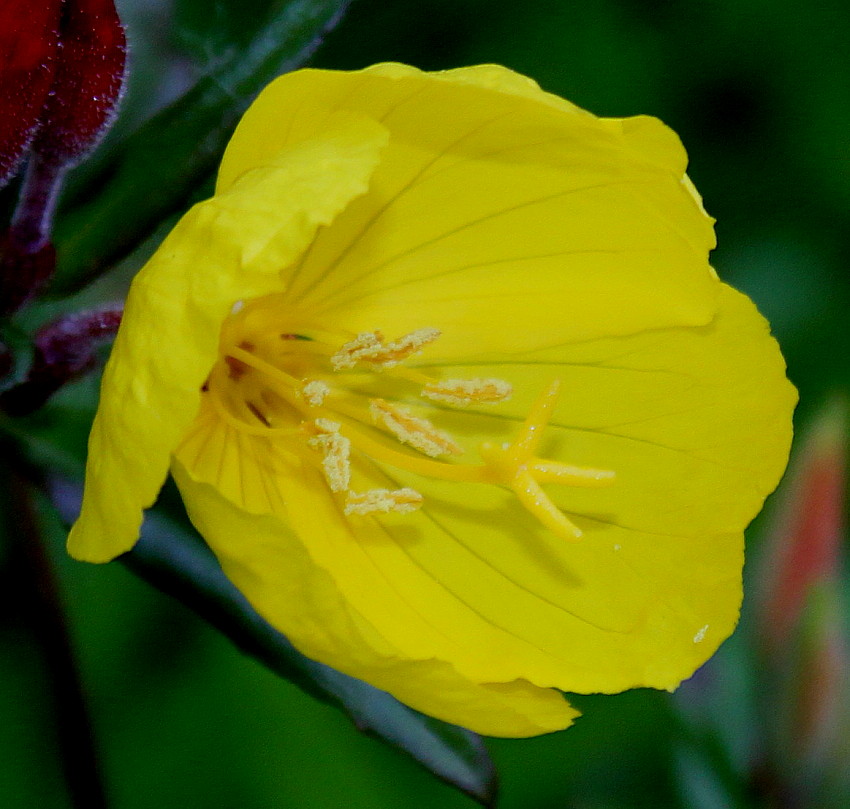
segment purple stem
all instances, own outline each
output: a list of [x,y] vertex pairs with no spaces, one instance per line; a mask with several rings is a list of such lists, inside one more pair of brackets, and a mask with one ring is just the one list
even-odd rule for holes
[[64,177],[67,170],[65,165],[52,161],[46,161],[33,152],[30,157],[21,188],[18,203],[12,219],[9,234],[10,243],[20,252],[26,254],[35,254],[50,242],[54,217]]

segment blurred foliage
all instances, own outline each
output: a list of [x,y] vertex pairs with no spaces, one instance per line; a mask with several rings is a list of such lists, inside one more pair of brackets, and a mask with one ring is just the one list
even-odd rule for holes
[[[643,113],[657,115],[679,132],[691,156],[690,173],[717,222],[719,245],[713,257],[721,277],[750,294],[771,322],[802,395],[798,421],[803,424],[832,392],[850,390],[850,155],[844,146],[850,120],[850,47],[845,4],[832,0],[806,5],[784,0],[591,0],[585,3],[533,0],[518,5],[502,0],[357,0],[312,61],[324,67],[357,68],[376,61],[399,60],[432,70],[482,62],[504,63],[598,114],[621,116]],[[42,514],[92,709],[108,787],[116,809],[318,807],[471,807],[471,800],[439,783],[403,756],[356,732],[344,716],[313,700],[244,655],[185,607],[151,588],[120,565],[90,567],[64,557],[64,526],[44,501]],[[500,771],[503,809],[769,809],[742,777],[758,755],[759,667],[746,645],[755,630],[747,597],[743,628],[676,697],[648,691],[573,699],[585,714],[570,731],[532,740],[487,742]],[[279,45],[257,38],[261,24],[287,4],[262,0],[118,0],[134,53],[131,84],[118,126],[93,161],[77,170],[65,201],[71,208],[107,180],[135,128],[200,82],[235,66],[247,49]],[[16,589],[7,544],[0,540],[0,756],[0,804],[6,809],[67,807],[53,728],[48,677]],[[33,431],[31,457],[71,471],[79,457],[96,397],[96,380],[86,379],[61,393],[47,409],[10,429]],[[172,207],[185,203],[209,176],[209,161],[173,195]],[[107,279],[80,298],[89,302],[116,296],[121,283]],[[197,159],[190,130],[173,130],[176,148]],[[69,239],[79,238],[70,215],[58,221]],[[56,310],[44,305],[27,315],[34,322]],[[0,212],[9,211],[12,190],[0,193]],[[762,535],[759,522],[749,538],[756,551]],[[125,265],[124,276],[142,260],[136,255]],[[126,200],[115,211],[132,220]],[[233,120],[221,121],[222,138]]]

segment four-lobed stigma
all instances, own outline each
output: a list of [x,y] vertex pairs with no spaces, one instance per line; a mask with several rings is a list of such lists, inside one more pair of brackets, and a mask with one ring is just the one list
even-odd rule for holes
[[[388,342],[379,331],[358,334],[350,339],[307,327],[295,334],[279,329],[279,317],[261,300],[237,307],[223,329],[220,356],[203,389],[220,419],[242,432],[284,442],[287,449],[320,468],[331,492],[339,496],[343,514],[353,516],[414,511],[423,505],[423,496],[413,488],[354,490],[352,469],[361,457],[421,476],[451,481],[496,485],[512,490],[525,508],[557,536],[575,542],[583,533],[549,498],[542,486],[548,483],[585,487],[610,485],[615,476],[614,471],[574,466],[537,456],[537,449],[557,402],[561,385],[556,380],[539,394],[513,441],[502,443],[483,442],[478,448],[482,464],[468,464],[452,460],[465,453],[463,446],[450,434],[390,396],[397,386],[418,386],[420,397],[434,407],[462,408],[477,405],[496,405],[512,396],[512,386],[501,378],[438,379],[402,364],[440,338],[438,329],[422,328]],[[384,375],[391,383],[384,398],[363,394],[362,375]]]

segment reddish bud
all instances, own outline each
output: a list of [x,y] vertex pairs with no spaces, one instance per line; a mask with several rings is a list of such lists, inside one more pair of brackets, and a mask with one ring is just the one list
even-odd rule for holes
[[783,486],[784,496],[771,528],[766,530],[761,565],[761,590],[759,594],[759,634],[770,652],[777,652],[791,639],[799,623],[808,592],[814,587],[839,577],[839,555],[843,534],[843,509],[846,480],[846,407],[834,403],[818,417],[792,464]]
[[765,532],[761,558],[756,630],[761,649],[760,697],[764,723],[765,757],[760,775],[761,786],[775,797],[776,806],[819,808],[850,805],[850,777],[845,764],[850,751],[850,653],[844,609],[842,542],[844,537],[843,507],[845,495],[847,450],[846,437],[847,408],[843,402],[834,402],[817,416],[797,452],[780,491],[781,502],[770,527]]
[[95,310],[64,316],[40,329],[36,336],[34,359],[25,380],[0,394],[0,409],[13,416],[27,415],[38,409],[58,390],[94,367],[97,359],[96,349],[103,341],[114,337],[121,322],[124,307],[117,305]]
[[126,39],[113,0],[63,0],[59,28],[59,47],[55,74],[41,118],[41,125],[32,149],[45,162],[60,164],[76,163],[94,147],[111,124],[124,86],[126,55]]
[[18,165],[36,132],[40,117],[55,73],[55,56],[57,48],[60,0],[4,0],[0,6],[0,188],[16,173]]
[[66,170],[91,151],[110,126],[125,83],[126,39],[113,0],[41,0],[35,4],[17,0],[4,0],[0,12],[0,184],[12,174],[27,147],[30,155],[17,206],[0,257],[0,312],[9,314],[35,295],[51,277],[56,258],[50,243],[53,218]]

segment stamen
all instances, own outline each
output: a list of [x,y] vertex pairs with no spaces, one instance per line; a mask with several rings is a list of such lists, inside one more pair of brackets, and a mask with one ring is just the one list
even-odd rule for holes
[[363,493],[349,492],[347,496],[344,512],[347,515],[366,515],[374,513],[387,513],[391,512],[404,513],[413,512],[421,507],[423,500],[422,495],[410,488],[405,487],[397,490],[377,489],[369,490]]
[[313,422],[303,425],[307,428],[312,428],[316,430],[318,434],[327,434],[339,432],[341,424],[326,418],[316,418]]
[[255,417],[265,426],[270,428],[272,426],[267,417],[263,413],[256,405],[251,402],[246,402],[246,406]]
[[382,334],[378,331],[360,334],[353,340],[343,345],[341,349],[331,357],[331,364],[335,370],[352,368],[359,362],[366,362],[374,366],[385,368],[393,367],[410,356],[419,353],[424,347],[437,339],[440,335],[439,330],[432,328],[423,328],[410,333],[388,343],[384,343]]
[[340,370],[354,367],[361,358],[381,348],[383,338],[380,332],[359,333],[355,339],[344,344],[330,359],[332,366],[335,370]]
[[271,377],[276,379],[293,388],[297,387],[301,383],[298,379],[287,373],[281,369],[250,352],[250,350],[245,350],[245,346],[250,344],[243,343],[236,347],[229,349],[228,354],[224,359],[230,366],[233,360],[238,361],[241,366],[250,367],[262,372]]
[[322,469],[331,491],[336,492],[346,491],[350,484],[351,473],[350,462],[350,441],[339,433],[340,424],[324,419],[318,419],[312,424],[321,432],[307,439],[308,445],[321,451],[323,455],[322,462]]
[[496,403],[504,401],[509,398],[512,393],[512,386],[503,380],[491,378],[475,378],[471,379],[450,379],[428,383],[420,393],[423,397],[461,407],[479,403]]
[[[249,365],[234,356],[225,356],[225,361],[228,366],[230,378],[237,381],[247,372]],[[248,341],[242,341],[237,348],[239,350],[250,352],[256,347]]]
[[302,389],[302,395],[309,405],[313,407],[320,407],[323,403],[326,397],[330,392],[330,387],[325,383],[319,380],[314,380],[306,383]]
[[460,455],[464,451],[448,434],[435,428],[428,420],[416,417],[406,409],[381,399],[375,399],[370,402],[370,413],[375,423],[383,425],[401,442],[407,444],[431,457],[438,457],[442,455]]
[[303,435],[303,431],[299,428],[283,427],[271,427],[249,424],[228,411],[226,404],[222,400],[222,395],[215,388],[211,388],[209,401],[220,418],[230,426],[239,431],[247,434],[265,437],[283,437]]
[[494,484],[500,482],[494,479],[489,467],[485,465],[474,465],[450,463],[416,456],[387,447],[384,443],[373,439],[364,432],[348,424],[346,430],[354,446],[357,450],[375,460],[426,477],[455,482]]
[[418,388],[426,400],[454,407],[501,403],[512,395],[512,385],[498,378],[434,379],[425,368],[407,368],[400,364],[440,337],[439,330],[425,327],[388,342],[379,331],[361,333],[337,350],[341,337],[311,326],[309,338],[277,329],[266,334],[251,333],[250,342],[233,336],[204,386],[214,410],[227,425],[248,434],[281,441],[281,448],[320,468],[332,493],[345,493],[344,514],[361,515],[413,512],[422,506],[423,495],[411,488],[350,491],[354,450],[377,464],[387,464],[427,478],[507,487],[542,525],[566,540],[576,541],[583,533],[550,499],[542,485],[607,486],[615,479],[614,471],[574,466],[538,456],[538,447],[556,406],[561,383],[555,381],[536,398],[513,441],[500,444],[484,442],[479,447],[481,463],[473,465],[436,459],[463,454],[463,449],[453,437],[407,407],[379,398],[370,399],[368,410],[373,422],[411,449],[398,448],[365,427],[364,388],[343,391],[323,380],[329,368],[340,371],[360,365],[366,372],[383,372],[393,391],[403,385]]

